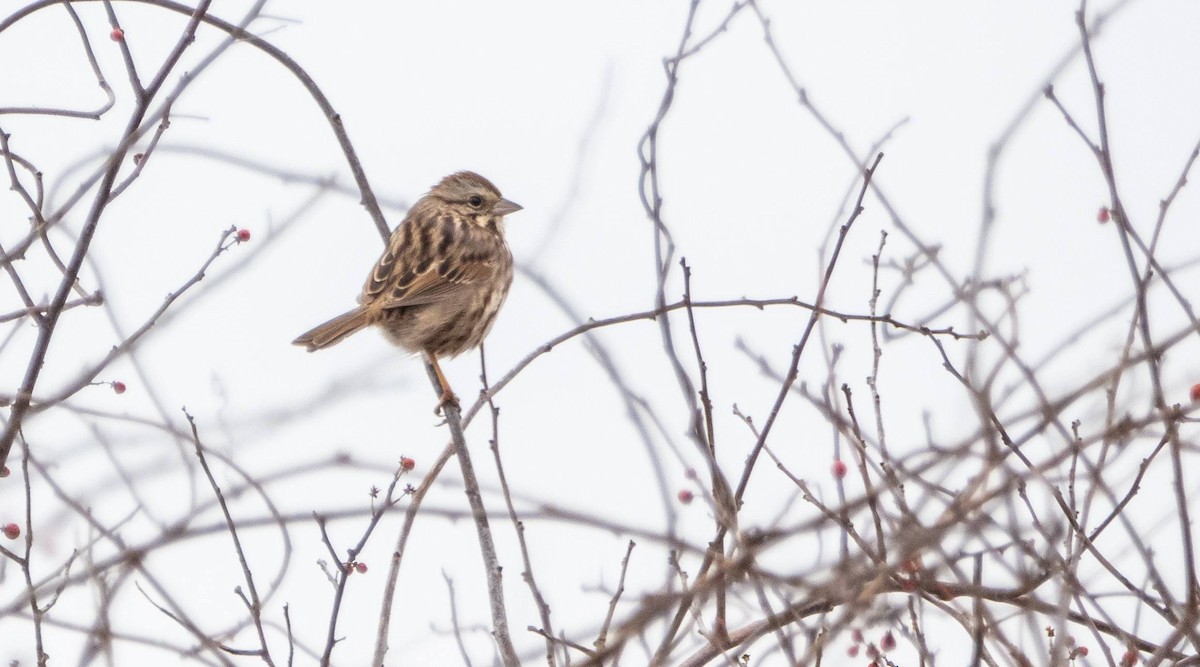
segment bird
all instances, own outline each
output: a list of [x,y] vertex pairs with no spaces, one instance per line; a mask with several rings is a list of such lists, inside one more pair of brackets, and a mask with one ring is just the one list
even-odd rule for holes
[[522,206],[506,199],[489,180],[472,171],[459,171],[444,178],[414,204],[392,233],[383,254],[374,265],[357,300],[358,306],[299,335],[292,343],[312,351],[329,348],[368,326],[377,325],[391,342],[409,352],[423,354],[436,375],[441,393],[435,412],[459,403],[437,361],[450,358],[480,345],[489,332],[512,284],[514,260],[505,239],[504,216],[522,210]]

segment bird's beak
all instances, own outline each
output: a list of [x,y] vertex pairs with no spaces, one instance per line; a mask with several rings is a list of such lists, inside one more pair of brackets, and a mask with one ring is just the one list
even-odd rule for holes
[[493,210],[494,214],[502,216],[522,210],[522,206],[506,199],[501,199],[495,206]]

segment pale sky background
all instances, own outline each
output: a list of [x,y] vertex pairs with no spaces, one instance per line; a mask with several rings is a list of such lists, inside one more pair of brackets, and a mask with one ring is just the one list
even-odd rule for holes
[[[261,53],[236,45],[200,76],[173,108],[171,126],[140,179],[106,211],[83,284],[102,287],[126,335],[207,259],[223,228],[244,226],[254,237],[217,260],[183,316],[163,323],[140,350],[144,378],[124,359],[96,379],[127,382],[124,396],[96,386],[72,399],[76,406],[162,421],[151,395],[176,428],[185,428],[181,405],[196,417],[204,441],[258,476],[343,452],[362,464],[273,486],[271,496],[286,513],[364,508],[370,485],[385,486],[400,455],[416,459],[414,486],[448,440],[422,367],[370,331],[312,356],[288,344],[298,333],[350,307],[382,244],[356,193],[313,196],[314,188],[186,152],[200,147],[354,187],[328,123],[296,80]],[[480,172],[526,209],[508,218],[508,240],[519,262],[546,277],[583,317],[604,318],[654,307],[653,229],[638,200],[638,141],[659,107],[665,82],[661,60],[677,49],[687,8],[683,2],[272,2],[252,27],[306,68],[340,114],[391,224],[439,178],[462,168]],[[1002,153],[995,184],[996,223],[984,274],[994,278],[1024,273],[1021,349],[1034,361],[1132,292],[1115,231],[1095,220],[1107,191],[1088,150],[1040,92],[1054,66],[1078,44],[1074,3],[1051,0],[1002,2],[765,2],[776,42],[809,97],[860,154],[899,122],[875,179],[904,220],[962,278],[971,272],[979,230],[987,152],[1031,98],[1035,108]],[[817,248],[844,218],[843,200],[858,171],[797,101],[747,9],[701,54],[686,61],[659,143],[665,221],[692,269],[694,299],[814,297],[820,269]],[[510,485],[525,510],[545,502],[643,531],[662,532],[672,516],[682,539],[699,546],[712,536],[708,505],[675,503],[688,467],[704,467],[685,434],[689,417],[651,321],[607,329],[600,335],[632,389],[649,400],[664,429],[653,438],[667,484],[663,489],[617,394],[578,337],[535,362],[499,396],[501,444]],[[1107,93],[1118,179],[1134,225],[1146,235],[1200,133],[1200,4],[1184,0],[1134,1],[1114,16],[1093,46]],[[468,648],[477,666],[491,660],[486,600],[473,525],[420,518],[401,571],[389,665],[461,664],[451,635],[445,575],[453,579]],[[97,518],[115,524],[136,506],[94,439],[113,438],[126,466],[159,469],[136,484],[146,510],[121,529],[132,544],[178,516],[192,496],[174,441],[153,428],[102,420],[98,432],[60,412],[29,421],[25,435],[85,490]],[[786,309],[701,312],[701,331],[716,408],[719,458],[735,476],[754,439],[730,408],[764,419],[778,389],[735,344],[738,339],[782,372],[808,313]],[[534,566],[559,630],[588,646],[604,613],[630,534],[533,519],[526,522]],[[0,34],[0,104],[94,108],[103,102],[64,10],[52,6]],[[73,191],[82,171],[63,171],[113,145],[130,107],[129,86],[100,5],[78,6],[118,105],[103,121],[0,115],[14,150],[39,164],[53,202]],[[977,428],[968,403],[929,342],[911,335],[886,347],[880,384],[890,439],[898,449],[925,444],[924,410],[935,439],[949,442]],[[150,562],[187,602],[194,617],[218,626],[244,612],[232,590],[242,579],[224,534],[162,550]],[[489,373],[496,379],[544,341],[575,325],[527,276],[519,275],[487,345]],[[284,588],[266,605],[274,623],[287,602],[298,639],[322,646],[331,592],[314,560],[328,557],[312,521],[291,528],[293,554]],[[885,260],[901,261],[914,252],[877,200],[869,196],[841,258],[828,303],[844,313],[866,313],[870,290],[869,261],[886,229]],[[363,665],[371,653],[386,563],[400,526],[399,512],[386,518],[361,558],[371,571],[350,584],[335,663]],[[52,394],[124,338],[99,308],[64,315],[37,393]],[[830,428],[795,396],[771,442],[797,472],[832,498]],[[1124,314],[1084,336],[1041,374],[1048,391],[1062,392],[1102,369],[1124,341]],[[793,525],[816,515],[769,461],[760,461],[743,520],[757,526]],[[530,664],[538,664],[543,642],[524,627],[540,624],[524,584],[512,527],[495,520],[514,638]],[[150,6],[114,3],[136,60],[148,72],[174,40],[183,20]],[[1189,185],[1172,208],[1158,259],[1171,267],[1197,257],[1200,199]],[[827,321],[825,343],[847,346],[838,372],[867,408],[870,341],[867,327]],[[953,292],[930,271],[892,310],[900,321],[967,329],[963,311],[923,320]],[[1053,82],[1060,98],[1094,137],[1094,104],[1082,59],[1076,57]],[[664,545],[638,538],[626,596],[658,590],[668,573]],[[39,556],[56,564],[89,535],[77,517],[45,513]],[[18,387],[36,330],[25,323],[0,357],[0,392]],[[144,632],[180,636],[175,626],[127,586],[117,607]],[[260,582],[273,578],[281,550],[278,532],[259,530],[246,535]],[[1182,403],[1197,374],[1194,341],[1168,357],[1163,373]],[[0,618],[0,662],[34,663],[24,622]],[[484,486],[497,488],[486,418],[466,433]],[[478,392],[478,355],[472,352],[443,366],[465,403]],[[28,212],[7,189],[0,196],[0,242],[22,237]],[[836,553],[826,546],[770,557],[782,571],[805,572]],[[465,510],[454,461],[426,506]],[[54,291],[57,275],[41,255],[24,266],[35,300]],[[0,485],[0,523],[18,519],[23,494],[13,483]],[[801,366],[801,380],[819,388],[828,376],[816,343]],[[50,629],[51,653],[73,662],[78,634]],[[703,1],[696,32],[707,35],[731,5]],[[358,539],[365,519],[331,524],[339,549]],[[946,634],[941,665],[969,645],[960,630]],[[1161,335],[1183,325],[1177,306],[1162,302]],[[236,22],[248,3],[219,1],[212,13]],[[6,605],[23,591],[11,565],[0,598]],[[683,313],[671,317],[682,352],[691,352]],[[203,30],[188,58],[209,52],[218,36]],[[122,653],[117,664],[147,664],[162,653]],[[246,499],[233,509],[258,518],[262,502]],[[1096,417],[1104,404],[1097,398],[1070,418]],[[954,360],[964,361],[970,344],[946,342]],[[892,272],[881,276],[885,302],[899,282]],[[5,281],[0,312],[20,303]],[[669,300],[683,293],[678,269],[666,288]],[[249,266],[222,280],[228,268],[253,252]],[[76,207],[66,220],[75,231],[87,207]],[[1174,275],[1187,292],[1195,277],[1190,269]],[[89,619],[61,603],[55,617]],[[221,466],[217,480],[235,485],[238,476]],[[43,491],[34,507],[62,507]],[[504,509],[498,494],[487,494],[489,510]],[[90,612],[90,592],[78,591],[77,603]],[[911,663],[902,641],[896,662]]]

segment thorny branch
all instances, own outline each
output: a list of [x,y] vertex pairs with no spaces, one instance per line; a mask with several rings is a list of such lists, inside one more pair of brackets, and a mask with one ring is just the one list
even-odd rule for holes
[[[235,23],[169,0],[36,1],[0,19],[0,38],[34,14],[57,12],[101,93],[78,105],[0,106],[0,148],[6,179],[28,227],[5,238],[0,264],[15,296],[1,314],[0,354],[25,373],[0,393],[6,412],[0,448],[1,490],[22,479],[2,527],[24,546],[0,545],[0,621],[20,628],[37,665],[66,653],[61,635],[81,641],[80,664],[115,659],[131,646],[217,666],[296,653],[327,665],[349,631],[352,593],[374,591],[355,567],[379,527],[396,515],[400,531],[382,587],[373,665],[383,665],[388,643],[412,624],[391,624],[394,600],[407,602],[400,577],[414,524],[472,520],[484,564],[493,642],[505,666],[542,652],[547,664],[833,664],[846,651],[874,652],[879,664],[933,664],[934,656],[971,655],[978,664],[1082,663],[1088,647],[1107,664],[1198,664],[1200,595],[1189,502],[1196,460],[1194,405],[1175,403],[1182,359],[1200,331],[1184,274],[1196,261],[1164,256],[1191,200],[1186,186],[1200,152],[1195,136],[1180,143],[1180,166],[1151,215],[1131,203],[1137,173],[1125,167],[1097,37],[1132,0],[1092,13],[1080,2],[1070,49],[1050,70],[988,150],[975,259],[960,263],[953,244],[924,240],[878,174],[880,142],[865,152],[819,107],[802,71],[783,52],[791,45],[757,1],[688,3],[682,34],[663,64],[663,92],[638,146],[638,188],[654,253],[652,301],[594,320],[548,268],[522,271],[569,321],[555,335],[530,345],[465,411],[448,409],[449,443],[416,488],[399,486],[404,472],[338,453],[261,469],[246,463],[261,435],[397,386],[362,365],[274,414],[241,419],[222,406],[201,438],[196,424],[89,403],[85,391],[126,358],[143,372],[158,375],[142,356],[172,320],[195,311],[197,293],[227,293],[240,269],[270,256],[238,252],[218,281],[194,289],[233,242],[229,227],[201,267],[109,348],[74,365],[60,356],[65,322],[115,300],[91,273],[92,245],[114,200],[134,201],[147,174],[171,159],[203,157],[314,190],[293,217],[299,220],[325,192],[357,195],[381,237],[389,234],[383,209],[403,208],[403,200],[377,199],[337,111],[305,69],[251,28],[260,4]],[[700,287],[713,266],[682,260],[691,223],[669,206],[687,193],[666,188],[671,133],[689,77],[702,77],[700,57],[717,60],[748,25],[800,110],[844,157],[844,191],[814,294],[801,296],[793,285],[750,299]],[[1027,296],[1055,294],[1034,272],[993,273],[1001,155],[1038,108],[1062,119],[1061,133],[1080,139],[1107,195],[1108,232],[1129,277],[1111,309],[1081,323],[1043,354],[1025,309]],[[234,43],[250,47],[303,85],[337,141],[356,186],[205,147],[169,145],[182,93]],[[520,393],[575,392],[589,380],[583,374],[532,386],[575,346],[586,348],[628,423],[598,457],[627,437],[641,441],[654,494],[625,484],[629,461],[586,465],[613,478],[614,495],[654,499],[637,516],[613,515],[607,502],[567,507],[516,481],[526,452],[611,418],[600,401],[576,415],[545,414],[531,426],[519,410]],[[241,569],[237,595],[247,611],[223,629],[193,610],[160,553],[220,543]],[[115,146],[75,163],[82,176],[55,179],[38,166],[61,162],[30,151],[19,116],[46,116],[65,123],[103,118],[127,112]],[[552,575],[587,553],[552,559],[558,526],[626,545],[616,585],[588,605],[560,605],[579,585]],[[187,18],[164,55],[148,60],[139,43],[117,39],[108,62],[92,48],[93,18],[113,30],[132,27],[123,9],[133,3]],[[333,474],[391,474],[386,495],[368,507],[277,508],[273,500]],[[272,608],[290,566],[292,529],[329,555],[333,600],[317,611],[297,600]],[[212,497],[193,498],[179,514],[149,504],[154,488],[181,480],[159,450],[136,462],[143,443],[191,445]],[[848,308],[829,291],[847,275],[864,209],[883,212],[891,224],[869,259],[870,293]],[[471,464],[466,429],[487,408],[500,488],[482,489]],[[1124,336],[1109,359],[1072,373],[1061,363],[1091,330],[1116,322]],[[722,334],[783,322],[791,314],[791,354]],[[519,553],[530,598],[506,608],[500,564],[509,545]],[[455,647],[465,664],[477,659],[470,607],[459,607],[450,588]],[[176,634],[164,638],[128,626],[127,598],[169,619]],[[468,508],[431,494],[444,466],[458,457]],[[64,449],[30,419],[40,413],[83,426],[81,443]],[[284,547],[273,582],[255,574],[266,533]],[[570,223],[584,172],[582,157],[554,231]],[[517,407],[501,461],[497,396]],[[59,611],[82,595],[92,594],[94,615],[78,622]],[[1086,79],[1091,105],[1065,93],[1076,71]],[[195,40],[211,28],[222,45],[199,55]],[[97,460],[105,472],[80,484],[73,473]],[[79,543],[60,553],[48,545],[77,528]],[[112,62],[127,79],[114,91],[101,63]],[[492,519],[511,522],[514,541],[491,533]],[[605,119],[599,110],[583,131],[587,147]],[[927,377],[895,377],[907,362],[922,364]],[[51,282],[26,269],[30,258],[44,259]],[[739,368],[757,376],[754,387],[728,382]],[[573,481],[594,473],[583,466],[557,473]],[[334,524],[362,532],[343,545]],[[677,500],[670,487],[683,473],[689,481]],[[54,390],[40,377],[43,366],[55,368]],[[392,510],[402,497],[410,498],[402,520]],[[264,507],[231,504],[246,494]],[[7,590],[5,566],[21,572]],[[509,619],[531,632],[511,637]],[[855,475],[837,458],[851,451]]]

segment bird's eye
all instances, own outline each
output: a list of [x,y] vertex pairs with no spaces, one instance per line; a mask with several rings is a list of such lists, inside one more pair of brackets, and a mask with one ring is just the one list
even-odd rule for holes
[[478,195],[472,195],[468,200],[469,204],[474,208],[478,208],[482,205],[483,201],[482,197]]

